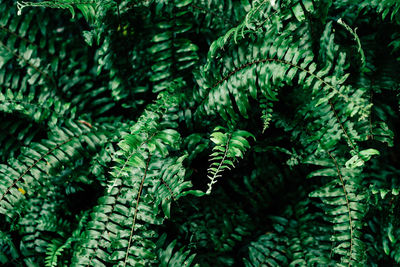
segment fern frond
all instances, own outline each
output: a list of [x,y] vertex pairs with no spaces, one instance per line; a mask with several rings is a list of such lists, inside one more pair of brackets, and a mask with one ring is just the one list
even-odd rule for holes
[[274,222],[272,231],[266,233],[259,237],[257,241],[251,243],[248,249],[249,253],[248,258],[244,258],[244,263],[248,266],[258,266],[262,265],[271,266],[288,265],[286,266],[321,265],[330,266],[332,263],[325,253],[331,249],[328,238],[330,233],[327,229],[323,219],[324,215],[311,205],[312,201],[304,200],[292,206],[288,206],[284,213],[285,217],[271,216],[271,220]]
[[82,229],[85,223],[87,223],[88,217],[88,213],[83,213],[81,218],[78,218],[79,222],[76,229],[72,232],[71,236],[69,237],[65,240],[57,239],[53,239],[51,243],[47,246],[45,262],[46,267],[52,267],[59,266],[60,262],[59,258],[60,258],[65,250],[70,249],[73,243],[80,241],[81,237],[80,237]]
[[[0,265],[37,267],[46,266],[104,267],[109,266],[295,266],[392,266],[399,263],[400,206],[399,133],[399,49],[400,5],[397,0],[317,1],[307,0],[22,0],[0,0]],[[227,173],[229,178],[214,186]]]
[[264,98],[263,98],[261,99],[260,100],[260,106],[262,109],[262,113],[261,118],[263,121],[263,125],[262,130],[263,134],[265,131],[269,126],[272,119],[273,111],[273,102],[271,102]]
[[18,154],[21,147],[25,146],[29,146],[32,141],[37,139],[37,138],[42,132],[40,128],[35,124],[31,123],[27,120],[17,120],[12,116],[6,116],[2,115],[2,123],[0,127],[1,129],[0,142],[3,152],[0,152],[1,163],[6,163],[7,159],[11,158],[15,158]]
[[[241,130],[231,131],[233,132],[227,131],[222,127],[216,127],[211,135],[210,139],[215,145],[213,148],[213,152],[210,156],[211,165],[208,169],[208,175],[207,175],[210,180],[208,184],[208,188],[205,194],[211,194],[212,187],[222,175],[221,174],[224,170],[234,168],[234,162],[239,158],[243,158],[244,152],[251,147],[246,139],[250,137],[256,138],[252,134],[246,131]],[[221,132],[222,129],[225,132]]]
[[157,265],[161,267],[186,266],[193,266],[192,263],[196,254],[191,254],[191,250],[187,250],[183,247],[176,251],[175,248],[178,240],[174,240],[171,242],[164,248],[167,236],[165,233],[159,239],[156,244],[157,248],[157,256],[159,260],[159,265]]
[[74,7],[78,8],[82,13],[88,22],[93,22],[96,17],[95,7],[97,2],[96,0],[77,0],[79,1],[71,0],[59,0],[55,1],[44,1],[38,2],[18,1],[17,4],[18,11],[17,15],[22,15],[22,10],[27,7],[40,7],[49,8],[68,9],[71,13],[73,19],[75,16],[75,12]]
[[[48,176],[53,172],[65,164],[69,164],[74,159],[81,157],[81,153],[88,153],[84,150],[95,151],[97,144],[101,144],[107,138],[101,133],[97,135],[91,131],[92,129],[82,123],[77,124],[73,122],[69,122],[66,127],[55,128],[52,135],[48,139],[38,143],[34,143],[24,149],[21,155],[16,159],[9,159],[8,165],[1,165],[0,170],[0,174],[3,178],[0,185],[0,212],[11,218],[14,214],[14,206],[17,202],[25,197],[25,194],[30,195],[34,194],[37,185],[43,184]],[[83,147],[84,142],[87,147]]]
[[2,231],[0,231],[0,263],[3,264],[14,261],[20,257],[19,253],[10,235]]
[[[183,218],[179,216],[174,216],[179,220],[181,227],[179,228],[180,236],[184,236],[188,243],[191,250],[202,251],[207,251],[207,253],[197,253],[195,260],[200,266],[211,266],[215,265],[220,266],[230,265],[234,264],[238,253],[235,249],[244,245],[254,232],[257,231],[251,223],[254,218],[241,209],[237,202],[226,193],[218,194],[222,191],[219,187],[214,193],[212,198],[202,198],[203,202],[195,202],[191,204],[194,208],[200,208],[197,212],[192,214],[188,217]],[[236,251],[234,255],[229,252]],[[220,210],[224,210],[223,214]]]
[[260,237],[256,242],[252,242],[249,248],[249,259],[244,259],[244,263],[246,267],[264,266],[279,266],[288,265],[288,260],[286,255],[286,249],[285,245],[288,241],[284,236],[283,238],[278,235],[270,233]]
[[[223,57],[209,57],[209,64],[204,67],[205,75],[197,81],[201,87],[198,97],[202,101],[197,113],[207,115],[218,114],[222,119],[236,121],[240,118],[233,107],[236,106],[241,116],[248,119],[248,114],[250,98],[258,100],[260,90],[262,95],[270,101],[277,101],[277,90],[287,84],[291,85],[296,83],[302,86],[306,92],[311,92],[311,97],[316,97],[320,99],[317,105],[328,103],[335,114],[334,100],[338,98],[349,106],[353,108],[351,115],[360,114],[361,118],[368,117],[370,105],[366,105],[358,96],[364,93],[363,87],[352,92],[350,87],[345,84],[348,74],[344,73],[345,54],[341,53],[337,54],[337,48],[334,48],[335,57],[324,65],[319,67],[314,61],[313,53],[309,43],[305,41],[308,35],[305,28],[296,24],[289,24],[288,29],[281,34],[272,29],[264,33],[252,42],[243,42],[229,52],[224,53]],[[294,41],[293,36],[302,35],[301,42]],[[352,147],[350,135],[347,140]],[[296,27],[294,31],[290,32],[291,27]],[[339,124],[339,117],[336,118]],[[333,71],[333,75],[328,74]],[[249,53],[246,51],[254,51]]]
[[[110,182],[104,196],[100,200],[98,206],[93,210],[86,234],[86,241],[82,245],[82,252],[76,254],[73,262],[78,266],[84,266],[92,264],[103,266],[102,262],[119,263],[123,266],[133,266],[156,261],[155,244],[152,240],[157,235],[149,226],[161,224],[163,220],[158,207],[161,205],[165,215],[169,217],[171,201],[178,199],[192,184],[183,181],[184,177],[184,170],[182,166],[183,157],[178,158],[165,159],[171,150],[177,147],[180,136],[175,130],[160,128],[160,114],[151,111],[151,105],[131,128],[131,133],[124,136],[122,141],[118,143],[119,148],[115,158],[116,165],[111,173],[113,178]],[[160,98],[160,102],[165,104],[164,99]],[[109,241],[105,246],[104,239]],[[157,109],[162,114],[163,110]]]
[[57,125],[59,120],[64,121],[70,119],[74,119],[76,110],[76,108],[71,108],[71,103],[64,103],[50,94],[48,93],[42,93],[35,97],[36,92],[32,89],[27,96],[24,96],[22,90],[14,94],[9,88],[3,92],[0,91],[0,111],[7,113],[21,113],[37,123],[41,123],[46,120],[49,127]]
[[[36,14],[32,12],[26,15],[25,19],[14,15],[13,9],[7,1],[3,1],[0,5],[0,10],[2,10],[0,29],[0,54],[1,58],[0,65],[1,70],[0,79],[3,86],[13,89],[24,90],[25,87],[41,85],[42,86],[53,86],[56,82],[54,78],[54,66],[58,66],[56,61],[51,65],[48,59],[56,52],[54,50],[56,42],[54,36],[50,36],[46,31],[40,32],[38,25],[39,17],[44,16],[41,21],[43,26],[48,24],[49,18],[45,17],[41,11]],[[46,52],[46,47],[49,47]]]
[[344,26],[347,31],[352,35],[353,35],[355,42],[356,40],[357,46],[357,51],[358,51],[360,55],[361,67],[362,72],[365,67],[366,61],[366,60],[363,49],[362,48],[360,39],[356,32],[357,29],[353,29],[342,20],[341,18],[337,20],[338,23]]
[[251,8],[251,3],[248,1],[244,1],[238,2],[230,0],[221,1],[215,0],[196,0],[191,3],[189,7],[191,10],[197,21],[201,22],[199,29],[202,33],[203,32],[207,33],[207,36],[212,35],[217,37],[224,33],[224,31],[228,30],[238,24],[244,17],[249,8]]
[[366,212],[365,198],[366,199],[365,193],[360,190],[362,188],[359,183],[360,175],[360,171],[353,168],[350,169],[341,167],[334,156],[329,152],[327,152],[333,162],[334,166],[313,172],[309,177],[318,176],[332,176],[337,175],[337,178],[333,180],[321,188],[311,193],[310,197],[320,197],[325,205],[325,211],[333,225],[334,233],[331,238],[334,243],[334,247],[331,251],[335,254],[340,255],[341,259],[341,263],[348,265],[353,265],[356,263],[362,263],[365,259],[364,252],[365,246],[361,240],[361,235],[362,219]]
[[153,36],[152,41],[153,45],[148,49],[151,55],[154,63],[152,67],[153,75],[149,78],[154,84],[153,92],[158,92],[166,89],[168,83],[172,81],[171,77],[178,77],[188,72],[198,60],[198,56],[197,53],[198,47],[185,36],[192,27],[190,21],[186,18],[190,16],[188,8],[192,1],[175,0],[169,3],[163,8],[173,10],[173,16],[167,17],[165,21],[161,21],[157,23],[157,26],[160,30],[160,32]]
[[[51,239],[59,239],[66,235],[65,230],[58,228],[54,233],[51,228],[48,232],[46,228],[39,227],[43,224],[39,220],[43,217],[49,217],[53,219],[57,216],[59,206],[62,202],[59,192],[52,190],[44,190],[42,194],[37,194],[29,199],[29,205],[26,206],[27,202],[18,204],[22,206],[25,206],[19,214],[17,229],[24,233],[20,242],[21,253],[25,263],[27,265],[37,266],[44,265],[44,260],[46,253],[47,247],[52,243]],[[47,189],[50,187],[46,186]]]
[[63,244],[58,241],[53,241],[52,244],[49,245],[46,252],[47,255],[45,261],[46,267],[56,267],[58,264],[58,256],[60,256],[65,248],[69,245],[67,244]]
[[397,22],[399,22],[398,13],[400,9],[400,5],[398,1],[392,0],[383,0],[381,1],[374,0],[370,1],[361,1],[358,3],[358,10],[367,9],[371,9],[375,11],[381,15],[383,21],[386,17],[390,16],[391,21],[392,20],[396,19]]

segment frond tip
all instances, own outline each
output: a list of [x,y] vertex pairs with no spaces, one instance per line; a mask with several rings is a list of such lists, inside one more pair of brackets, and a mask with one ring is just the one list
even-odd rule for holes
[[[208,170],[208,177],[210,180],[206,194],[211,194],[212,189],[212,185],[218,181],[216,179],[222,176],[221,174],[225,169],[229,170],[234,167],[234,163],[237,158],[243,158],[244,153],[250,146],[246,138],[251,137],[256,138],[252,134],[246,131],[242,130],[237,130],[233,132],[229,131],[222,127],[219,126],[214,129],[214,131],[211,135],[210,140],[216,145],[213,149],[210,160],[212,162]],[[221,130],[226,131],[224,134]]]

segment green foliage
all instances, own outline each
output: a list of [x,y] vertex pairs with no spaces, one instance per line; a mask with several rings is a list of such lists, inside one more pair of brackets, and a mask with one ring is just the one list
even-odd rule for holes
[[165,242],[166,238],[166,234],[163,234],[157,242],[157,248],[159,248],[158,257],[160,259],[159,266],[165,267],[172,266],[192,266],[192,263],[195,256],[195,254],[190,254],[190,251],[188,250],[185,251],[184,248],[179,249],[178,251],[174,251],[177,241],[175,240],[170,243],[166,248],[162,248]]
[[284,0],[192,0],[20,1],[0,0],[0,208],[0,265],[11,266],[289,266],[393,266],[400,263],[399,237],[400,229],[400,171],[399,167],[400,91],[398,71],[400,64],[400,5],[398,1]]
[[234,163],[237,158],[243,158],[245,150],[251,147],[246,139],[246,138],[251,137],[255,138],[251,133],[242,130],[238,130],[231,132],[224,133],[219,131],[224,129],[220,127],[216,127],[211,135],[211,140],[215,145],[213,149],[213,152],[210,156],[212,162],[208,170],[208,177],[211,181],[206,185],[208,185],[207,194],[210,194],[212,189],[213,184],[217,183],[216,179],[222,176],[222,172],[227,169],[230,170],[234,167]]
[[153,45],[149,48],[149,52],[152,57],[154,63],[152,66],[153,73],[150,80],[155,84],[152,92],[158,92],[165,89],[167,83],[176,78],[189,72],[192,66],[197,62],[198,58],[197,53],[198,47],[185,37],[191,30],[192,26],[189,20],[184,19],[190,16],[188,8],[192,1],[175,0],[164,3],[159,3],[156,7],[156,13],[161,19],[156,20],[157,32],[152,39]]
[[53,1],[31,2],[27,2],[25,1],[17,2],[18,12],[17,14],[20,15],[22,14],[22,10],[26,7],[45,7],[54,8],[69,9],[73,17],[75,16],[75,12],[74,7],[78,8],[82,13],[88,22],[89,21],[95,19],[95,11],[94,6],[96,3],[96,1],[85,1],[87,2],[80,1],[62,0],[60,1]]
[[282,265],[291,266],[322,265],[329,266],[333,262],[321,251],[330,249],[329,238],[330,233],[324,227],[324,216],[318,209],[310,214],[309,210],[316,207],[308,200],[304,200],[293,206],[289,206],[284,212],[285,217],[272,216],[271,220],[273,223],[272,230],[260,236],[257,241],[251,243],[249,247],[249,257],[244,259],[245,266],[259,266],[264,264],[267,266],[275,266]]

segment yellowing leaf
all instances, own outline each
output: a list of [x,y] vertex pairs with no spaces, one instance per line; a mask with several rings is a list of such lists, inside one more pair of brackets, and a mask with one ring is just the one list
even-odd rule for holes
[[23,188],[18,188],[18,191],[22,193],[23,195],[27,193],[26,192]]

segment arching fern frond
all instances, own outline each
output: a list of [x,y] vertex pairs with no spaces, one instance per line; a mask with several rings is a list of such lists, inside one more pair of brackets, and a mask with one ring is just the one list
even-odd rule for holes
[[337,52],[337,48],[333,45],[332,57],[324,65],[320,66],[316,63],[310,43],[306,41],[309,36],[305,25],[294,23],[288,25],[282,33],[277,32],[276,29],[270,29],[261,35],[249,36],[246,42],[244,40],[222,55],[209,57],[209,62],[204,68],[204,76],[198,79],[200,90],[196,98],[202,101],[197,111],[198,114],[210,115],[217,114],[226,121],[236,121],[240,118],[234,108],[236,106],[241,116],[248,119],[248,112],[250,108],[250,98],[258,100],[260,93],[270,101],[277,101],[277,90],[286,85],[293,85],[297,84],[303,87],[306,94],[311,93],[310,97],[316,97],[320,99],[317,105],[327,103],[331,106],[332,112],[335,112],[334,102],[338,99],[346,104],[348,108],[352,107],[351,117],[358,113],[363,119],[369,115],[369,106],[358,97],[366,91],[362,88],[353,91],[345,82],[348,76],[345,72],[345,54]]
[[22,91],[15,93],[12,90],[8,89],[3,92],[0,91],[0,111],[7,113],[21,113],[37,123],[45,122],[50,127],[57,125],[60,120],[62,122],[69,119],[74,119],[76,110],[76,108],[71,108],[71,103],[64,103],[50,94],[49,92],[40,93],[36,94],[35,90],[32,90],[25,96]]
[[75,159],[90,151],[94,152],[97,146],[108,139],[101,133],[92,133],[93,129],[82,123],[69,122],[66,127],[55,128],[51,136],[47,139],[39,143],[34,143],[24,149],[18,159],[10,158],[7,165],[4,164],[0,166],[0,174],[2,178],[0,186],[0,212],[10,218],[14,216],[13,210],[15,205],[27,195],[30,196],[34,194],[37,185],[42,184],[56,170],[60,168],[65,164],[68,164]]

